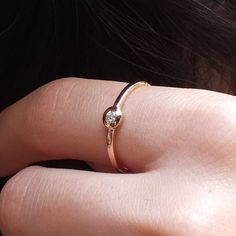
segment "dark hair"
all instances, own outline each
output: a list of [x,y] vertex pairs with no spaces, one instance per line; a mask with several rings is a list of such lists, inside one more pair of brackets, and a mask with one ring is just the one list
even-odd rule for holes
[[1,80],[0,105],[1,109],[15,101],[42,84],[61,77],[74,76],[101,79],[129,81],[144,79],[155,85],[175,86],[201,88],[230,92],[234,91],[235,86],[234,77],[236,65],[236,31],[235,16],[236,4],[235,0],[218,1],[213,0],[111,0],[8,0],[0,4],[0,76]]

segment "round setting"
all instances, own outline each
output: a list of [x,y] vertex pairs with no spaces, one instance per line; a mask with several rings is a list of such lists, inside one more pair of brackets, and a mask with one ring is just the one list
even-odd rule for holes
[[122,114],[121,110],[117,107],[109,107],[104,113],[103,117],[103,121],[104,125],[108,128],[115,128],[120,124],[122,116]]

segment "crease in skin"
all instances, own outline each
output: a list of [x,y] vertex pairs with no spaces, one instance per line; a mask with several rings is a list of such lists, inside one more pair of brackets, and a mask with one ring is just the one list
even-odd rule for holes
[[[29,188],[30,188],[33,177],[32,175],[30,179],[29,177],[27,184],[24,186],[23,191],[22,195],[21,193],[20,201],[18,203],[18,211],[16,211],[16,219],[20,219],[21,218],[21,214],[23,211],[25,204],[25,203],[27,200],[27,196],[29,192]],[[16,186],[15,186],[16,188],[18,187]]]
[[63,99],[66,105],[67,101],[70,101],[72,96],[72,95],[76,94],[74,92],[74,90],[77,88],[78,84],[75,80],[75,82],[71,84],[71,86],[66,93],[64,99]]
[[[132,184],[130,188],[126,190],[128,196],[133,196],[126,199],[121,199],[121,201],[116,204],[112,203],[113,207],[119,209],[126,205],[126,209],[122,211],[118,211],[121,216],[121,220],[124,213],[125,222],[121,221],[123,225],[124,223],[129,230],[130,235],[158,235],[163,229],[163,225],[161,225],[161,214],[159,206],[161,198],[159,194],[161,188],[159,180],[155,178],[149,179],[153,177],[154,172],[152,173],[146,173],[131,175],[130,180]],[[155,182],[156,186],[154,189],[151,183],[151,182]],[[156,173],[156,177],[160,177],[159,173]],[[156,198],[160,199],[156,202]]]
[[[21,171],[18,173],[12,178],[8,181],[1,192],[0,197],[0,229],[4,234],[6,230],[6,235],[12,235],[11,231],[15,227],[12,227],[12,222],[9,218],[10,216],[10,218],[14,215],[15,219],[21,219],[22,208],[24,204],[25,199],[30,187],[32,178],[33,178],[33,174],[31,177],[25,186],[24,184],[22,189],[22,184],[20,185],[21,187],[19,188],[19,184],[22,180],[22,171]],[[16,201],[17,197],[19,197],[19,193],[23,193],[21,195],[20,202]],[[11,210],[14,209],[14,211]]]
[[[61,99],[60,98],[62,87],[57,87],[57,88],[53,95],[53,101],[51,106],[50,104],[50,114],[48,114],[50,118],[51,116],[52,118],[56,117],[58,112],[58,111],[57,107],[61,107],[57,105],[61,103],[60,102]],[[53,120],[55,119],[51,119]]]

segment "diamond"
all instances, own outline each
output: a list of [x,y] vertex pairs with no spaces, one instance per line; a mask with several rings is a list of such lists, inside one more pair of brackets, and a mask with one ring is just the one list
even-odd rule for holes
[[112,126],[116,125],[117,115],[115,111],[109,111],[106,115],[105,119],[106,123]]
[[109,128],[115,128],[119,123],[121,119],[121,112],[118,108],[114,107],[111,107],[107,109],[104,114],[103,121],[105,126]]

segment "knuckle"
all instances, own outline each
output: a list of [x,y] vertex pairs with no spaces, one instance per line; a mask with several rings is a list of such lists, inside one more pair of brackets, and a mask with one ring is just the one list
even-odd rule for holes
[[222,99],[222,101],[215,105],[210,111],[211,112],[207,112],[207,120],[206,118],[207,123],[205,126],[206,130],[208,130],[212,131],[212,136],[215,133],[216,136],[221,136],[221,139],[218,139],[223,141],[225,140],[230,141],[227,139],[235,138],[235,135],[232,136],[232,134],[236,134],[236,106],[236,102],[233,98],[233,100],[226,100],[226,101]]
[[181,149],[186,153],[189,149],[193,153],[199,153],[204,157],[208,156],[209,157],[215,158],[215,160],[222,160],[222,158],[226,158],[230,155],[235,156],[236,150],[236,101],[235,97],[228,95],[205,90],[192,90],[188,91],[184,90],[180,96],[175,100],[171,106],[174,112],[170,111],[174,114],[167,122],[171,121],[171,125],[164,129],[169,129],[169,127],[173,127],[168,134],[169,144]]
[[25,199],[30,188],[32,181],[32,170],[31,172],[32,167],[28,167],[17,174],[8,181],[4,187],[0,195],[0,226],[1,230],[4,235],[15,235],[19,228],[23,220],[21,216],[24,210]]
[[235,161],[236,145],[236,102],[233,98],[233,100],[228,102],[224,102],[219,109],[220,110],[215,117],[215,118],[217,125],[215,125],[215,133],[219,133],[217,134],[219,135],[214,137],[219,139],[218,143],[220,143],[220,153],[222,157],[227,158],[227,160],[232,160],[232,156]]
[[216,160],[229,159],[230,156],[235,156],[236,150],[236,102],[235,97],[227,95],[222,94],[218,94],[213,95],[208,92],[209,96],[209,100],[206,96],[205,103],[203,100],[192,117],[192,127],[189,131],[194,138],[190,140],[199,144],[199,150],[206,154],[216,158]]
[[203,91],[199,94],[203,97],[200,97],[199,101],[195,102],[198,104],[193,104],[192,109],[192,113],[190,113],[189,119],[191,122],[192,127],[196,129],[198,135],[201,131],[202,137],[201,135],[202,140],[204,137],[210,140],[220,142],[224,140],[224,138],[228,138],[227,135],[229,131],[233,131],[236,135],[236,101],[234,97],[222,94],[207,91]]

